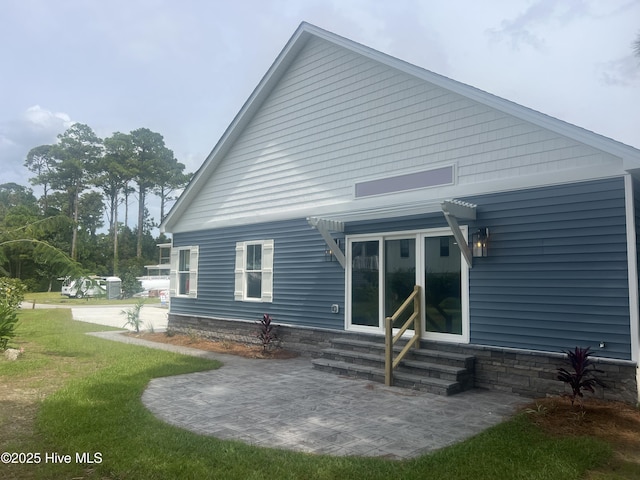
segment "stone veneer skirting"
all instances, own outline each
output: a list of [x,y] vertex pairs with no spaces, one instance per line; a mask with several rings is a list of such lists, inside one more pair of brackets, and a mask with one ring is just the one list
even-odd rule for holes
[[[556,379],[557,368],[565,365],[564,354],[465,344],[451,344],[422,341],[423,348],[475,355],[475,387],[508,392],[532,398],[536,398],[568,392],[563,383]],[[196,334],[210,339],[236,341],[260,344],[257,335],[259,328],[259,322],[252,322],[182,315],[169,313],[168,329],[179,333]],[[601,399],[622,401],[634,404],[638,403],[638,393],[636,381],[636,364],[630,361],[593,358],[597,364],[597,368],[604,371],[599,376],[606,383],[607,388],[597,388],[595,394],[586,393],[586,395]],[[316,357],[321,355],[322,350],[329,347],[331,339],[341,336],[358,337],[381,337],[350,332],[277,325],[277,333],[282,347],[305,356]]]

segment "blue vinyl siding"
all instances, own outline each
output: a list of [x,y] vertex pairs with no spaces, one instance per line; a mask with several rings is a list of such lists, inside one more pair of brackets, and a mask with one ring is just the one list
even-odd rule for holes
[[[577,346],[591,347],[595,354],[611,358],[630,359],[630,325],[628,291],[624,181],[620,178],[502,193],[461,199],[477,204],[477,220],[469,224],[469,233],[480,226],[490,228],[489,257],[475,258],[470,274],[470,342],[476,344],[556,352]],[[346,226],[347,234],[380,233],[441,227],[447,225],[441,213],[420,216],[351,223]],[[605,342],[605,349],[598,348],[601,341]]]
[[[171,298],[171,313],[220,318],[258,321],[264,313],[269,313],[276,323],[322,328],[344,329],[344,272],[339,263],[326,261],[324,253],[327,247],[319,233],[303,219],[174,234],[174,246],[199,245],[198,299]],[[274,268],[273,303],[234,301],[235,242],[274,239]],[[339,304],[340,314],[331,314],[331,304]]]
[[[630,326],[628,290],[624,181],[621,177],[605,180],[542,188],[466,199],[478,204],[478,223],[491,229],[489,257],[474,259],[474,267],[470,273],[470,328],[471,343],[549,351],[558,351],[578,346],[591,347],[595,354],[611,358],[630,359]],[[601,341],[605,342],[605,349],[598,348]]]
[[[475,259],[470,274],[470,341],[474,344],[556,352],[577,346],[591,347],[596,355],[620,359],[631,359],[627,265],[624,181],[622,177],[611,179],[501,193],[460,199],[477,204],[477,220],[469,225],[470,234],[477,226],[490,228],[489,257]],[[303,219],[175,234],[174,245],[200,245],[198,299],[172,298],[172,312],[190,315],[255,321],[264,313],[270,313],[278,323],[343,330],[345,291],[344,271],[337,262],[325,262],[326,245],[320,235]],[[235,302],[233,298],[236,241],[274,239],[274,303]],[[347,235],[426,229],[446,226],[443,214],[435,214],[347,223],[344,228]],[[332,303],[340,306],[340,314],[329,313]],[[598,348],[602,340],[607,348]]]

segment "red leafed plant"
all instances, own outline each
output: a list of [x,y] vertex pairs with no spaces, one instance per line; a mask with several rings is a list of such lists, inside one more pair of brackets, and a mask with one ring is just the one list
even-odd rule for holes
[[262,318],[260,322],[260,328],[258,332],[257,337],[262,341],[263,351],[267,350],[272,346],[273,342],[277,340],[277,335],[275,331],[275,325],[272,324],[272,319],[269,315],[265,313]]
[[594,374],[604,372],[596,368],[593,361],[589,358],[591,354],[589,346],[588,348],[575,347],[575,349],[566,351],[568,362],[571,368],[570,370],[563,368],[559,368],[557,378],[570,386],[572,393],[566,395],[570,398],[572,406],[577,398],[582,406],[582,399],[584,396],[583,391],[595,392],[595,386],[605,387],[605,384]]

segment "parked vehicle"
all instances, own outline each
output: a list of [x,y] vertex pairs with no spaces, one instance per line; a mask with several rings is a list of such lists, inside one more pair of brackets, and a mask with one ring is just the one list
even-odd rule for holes
[[104,297],[110,299],[120,298],[121,294],[121,279],[117,277],[84,277],[76,278],[66,277],[63,282],[60,294],[71,298],[98,297]]

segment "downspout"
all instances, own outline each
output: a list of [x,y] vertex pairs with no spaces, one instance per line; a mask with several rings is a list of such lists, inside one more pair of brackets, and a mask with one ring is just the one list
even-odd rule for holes
[[636,238],[635,204],[634,200],[633,179],[629,173],[624,176],[625,196],[626,231],[627,241],[628,273],[630,324],[631,358],[636,364],[636,377],[637,403],[640,403],[640,316],[639,301],[638,278],[638,270]]

